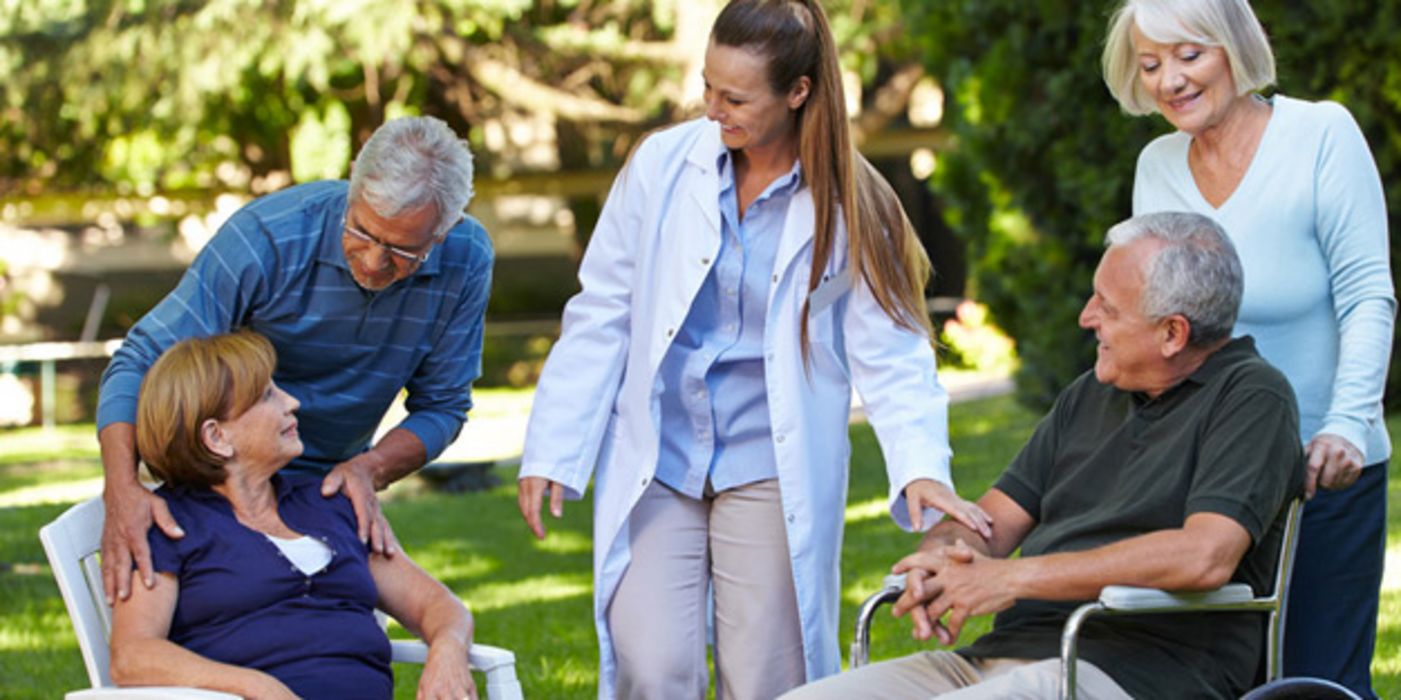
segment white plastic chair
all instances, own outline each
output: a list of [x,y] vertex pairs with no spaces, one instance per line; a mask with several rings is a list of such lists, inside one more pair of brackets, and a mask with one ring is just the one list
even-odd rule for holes
[[[1247,583],[1231,583],[1212,591],[1180,593],[1156,589],[1113,585],[1105,587],[1097,600],[1081,605],[1068,619],[1063,629],[1061,648],[1061,699],[1075,699],[1075,675],[1079,630],[1085,619],[1094,615],[1116,615],[1184,612],[1227,612],[1254,611],[1268,614],[1265,683],[1277,681],[1282,673],[1283,639],[1287,598],[1304,499],[1298,498],[1288,506],[1272,592],[1268,595],[1256,596]],[[872,616],[877,608],[898,598],[905,590],[905,576],[891,575],[884,578],[881,590],[867,598],[859,610],[850,656],[850,668],[858,668],[869,663],[869,633]]]
[[[68,693],[67,700],[130,700],[137,698],[196,700],[236,700],[238,696],[226,693],[192,688],[116,688],[109,675],[109,640],[112,610],[106,605],[98,556],[105,507],[99,497],[74,506],[40,530],[39,534],[72,623],[92,688]],[[485,696],[493,700],[523,700],[522,690],[515,672],[515,658],[512,651],[474,643],[469,650],[469,664],[486,675]],[[427,657],[427,646],[418,641],[392,641],[393,662],[424,663]]]

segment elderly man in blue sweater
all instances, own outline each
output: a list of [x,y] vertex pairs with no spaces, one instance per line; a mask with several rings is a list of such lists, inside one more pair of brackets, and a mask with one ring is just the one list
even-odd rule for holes
[[[493,250],[482,225],[462,213],[472,196],[472,157],[466,145],[444,122],[426,116],[390,120],[373,134],[353,164],[350,181],[325,181],[300,185],[257,199],[233,215],[197,256],[176,288],[133,327],[101,378],[98,425],[104,468],[106,517],[101,555],[107,599],[129,596],[133,564],[148,588],[153,580],[146,534],[153,522],[173,538],[183,534],[161,501],[137,482],[135,435],[136,400],[145,372],[165,349],[182,339],[250,328],[269,338],[278,352],[275,383],[300,400],[299,422],[305,450],[287,469],[324,475],[323,496],[343,491],[354,504],[360,536],[377,552],[392,554],[396,544],[374,493],[433,459],[458,435],[470,405],[470,385],[480,375],[483,320],[490,287]],[[373,435],[392,401],[406,389],[408,416],[372,446]]]

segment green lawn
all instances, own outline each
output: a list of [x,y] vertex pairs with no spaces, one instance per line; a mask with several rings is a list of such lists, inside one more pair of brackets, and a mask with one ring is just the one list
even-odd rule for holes
[[[569,503],[564,521],[551,524],[552,534],[543,544],[530,539],[516,511],[512,474],[502,473],[504,485],[483,493],[454,495],[432,492],[414,479],[391,490],[385,507],[408,552],[471,604],[478,620],[478,639],[514,649],[527,696],[541,698],[593,698],[596,675],[590,597],[589,506],[585,503]],[[77,649],[37,538],[37,529],[76,500],[98,492],[100,471],[90,425],[47,433],[35,430],[0,433],[0,659],[0,698],[52,698],[86,683]],[[875,587],[890,564],[912,548],[914,537],[899,532],[884,513],[885,480],[873,434],[866,426],[855,426],[852,475],[843,561],[842,649],[849,646],[856,605]],[[956,475],[962,494],[975,496],[983,491],[1029,434],[1036,418],[1005,397],[957,405],[952,412]],[[1401,586],[1399,582],[1384,593],[1379,648],[1375,665],[1378,692],[1384,697],[1401,697]],[[881,615],[874,631],[874,657],[886,657],[915,650],[904,622]],[[1394,507],[1389,516],[1390,547],[1401,552],[1401,518]],[[398,696],[413,698],[414,667],[399,670]],[[965,640],[985,630],[985,619],[969,625]],[[1401,478],[1392,477],[1391,503],[1401,497]],[[1390,422],[1395,436],[1401,420]]]

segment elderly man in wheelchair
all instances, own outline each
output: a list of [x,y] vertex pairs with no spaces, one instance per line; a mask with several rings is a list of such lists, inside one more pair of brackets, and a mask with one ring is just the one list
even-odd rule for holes
[[[864,667],[793,691],[788,698],[1055,698],[1059,689],[1061,629],[1076,607],[1113,583],[1181,591],[1206,591],[1235,580],[1262,592],[1272,585],[1288,504],[1302,491],[1305,463],[1299,440],[1294,396],[1283,376],[1258,356],[1249,337],[1231,338],[1242,289],[1241,267],[1233,247],[1214,221],[1196,214],[1163,213],[1137,217],[1113,227],[1079,323],[1099,340],[1096,365],[1066,389],[1012,464],[978,503],[994,520],[989,539],[951,521],[939,524],[893,569],[907,584],[893,611],[911,617],[915,638],[953,645],[968,617],[997,612],[992,632],[955,651],[929,651]],[[1255,682],[1262,655],[1263,621],[1254,613],[1189,613],[1090,619],[1081,629],[1074,684],[1080,698],[1236,698]]]

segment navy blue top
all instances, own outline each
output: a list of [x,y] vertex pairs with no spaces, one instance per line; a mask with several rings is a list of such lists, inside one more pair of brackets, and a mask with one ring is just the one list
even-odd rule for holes
[[155,570],[177,575],[180,591],[169,635],[171,641],[211,660],[266,671],[303,698],[390,698],[393,693],[389,643],[373,614],[379,594],[368,568],[367,547],[357,539],[353,507],[345,497],[322,498],[319,479],[273,477],[280,516],[292,530],[324,541],[334,552],[330,564],[308,577],[295,567],[266,536],[238,522],[228,501],[214,491],[165,487],[158,490],[187,534],[180,540],[170,540],[156,527],[148,535]]

